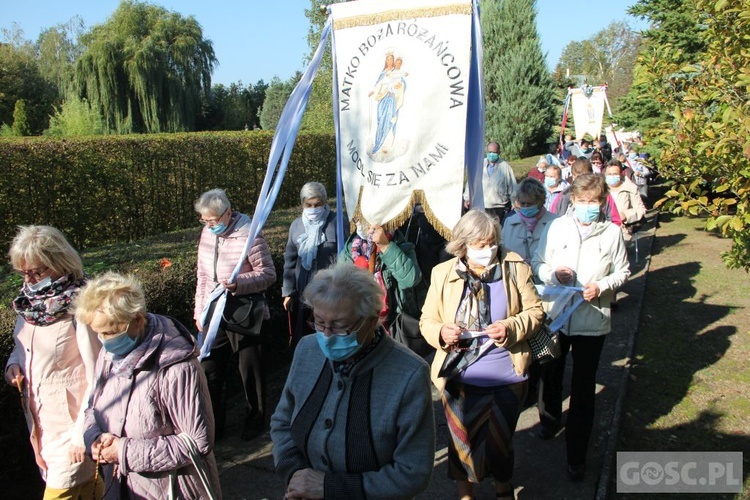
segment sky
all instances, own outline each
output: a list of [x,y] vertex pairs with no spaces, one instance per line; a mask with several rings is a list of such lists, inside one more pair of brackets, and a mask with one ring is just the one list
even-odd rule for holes
[[[150,2],[187,16],[193,16],[202,25],[204,37],[211,40],[219,63],[213,74],[212,83],[228,85],[241,80],[244,84],[255,83],[262,79],[267,83],[275,76],[287,81],[297,70],[304,70],[304,58],[309,52],[306,38],[310,25],[303,11],[310,6],[310,0],[212,0],[151,0]],[[609,0],[605,2],[593,2],[585,0],[537,0],[537,27],[549,68],[554,69],[564,48],[569,42],[585,40],[608,25],[613,20],[626,20],[635,29],[645,29],[647,23],[627,15],[626,11],[637,0]],[[66,22],[76,15],[81,15],[87,28],[105,22],[119,4],[119,0],[0,0],[0,28],[10,29],[15,21],[22,30],[26,39],[35,40],[44,29]]]

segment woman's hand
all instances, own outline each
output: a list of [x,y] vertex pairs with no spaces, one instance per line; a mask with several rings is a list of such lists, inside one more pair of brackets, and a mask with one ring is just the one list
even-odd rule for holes
[[[91,454],[94,461],[101,461],[109,463],[117,463],[117,453],[119,446],[119,438],[109,433],[102,433],[92,445],[91,450]],[[104,452],[109,448],[112,448],[113,443],[117,442],[118,447],[114,448],[115,458],[115,462],[109,462],[106,457],[111,455],[111,450],[108,454]]]
[[195,324],[198,332],[202,332],[203,331],[203,327],[201,323],[200,324],[200,319],[196,319],[198,320],[195,320]]
[[573,285],[575,282],[575,272],[570,267],[564,266],[560,266],[555,271],[555,275],[559,283],[566,285]]
[[233,293],[235,292],[237,288],[237,284],[236,282],[232,283],[228,283],[228,281],[226,280],[222,280],[221,283],[224,288],[230,292]]
[[71,464],[76,463],[83,462],[85,458],[85,448],[80,446],[70,445],[68,452],[69,460]]
[[595,283],[589,283],[585,285],[583,293],[583,297],[587,302],[591,302],[595,299],[599,297],[600,293],[600,287]]
[[308,468],[296,471],[291,478],[286,491],[286,498],[290,500],[293,499],[320,499],[324,498],[324,485],[325,473]]
[[293,300],[291,296],[288,296],[283,298],[283,306],[284,310],[289,311],[291,308],[293,304]]
[[17,387],[23,383],[24,377],[23,373],[19,364],[14,363],[8,366],[5,372],[5,379],[8,384]]
[[372,231],[372,241],[376,244],[378,248],[381,253],[386,251],[391,242],[388,238],[385,230],[381,226],[377,225],[373,225],[370,230]]
[[451,346],[457,344],[459,340],[461,333],[463,329],[457,325],[453,323],[447,323],[442,326],[440,333],[441,337],[443,341],[447,346]]
[[507,338],[507,326],[498,321],[497,321],[487,326],[485,332],[490,338],[496,342],[503,343]]

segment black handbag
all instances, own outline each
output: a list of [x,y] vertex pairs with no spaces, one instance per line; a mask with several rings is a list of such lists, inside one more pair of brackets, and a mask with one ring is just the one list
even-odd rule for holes
[[394,340],[402,344],[420,356],[425,357],[434,351],[434,348],[428,344],[420,332],[419,323],[419,319],[409,314],[402,312],[396,316],[390,327],[390,332]]
[[553,361],[561,355],[561,349],[559,341],[559,333],[551,331],[545,320],[528,340],[533,360],[543,364]]
[[[220,327],[230,332],[246,336],[251,336],[256,337],[260,336],[264,314],[266,301],[265,296],[261,293],[241,295],[236,295],[228,293]],[[215,307],[218,299],[212,302],[208,314],[207,318],[213,318]]]

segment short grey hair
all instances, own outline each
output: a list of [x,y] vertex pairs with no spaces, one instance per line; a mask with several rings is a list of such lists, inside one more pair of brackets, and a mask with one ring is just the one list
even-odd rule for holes
[[466,256],[466,249],[469,244],[480,241],[489,240],[493,240],[499,246],[501,243],[501,230],[499,222],[497,218],[483,211],[477,210],[470,210],[461,218],[454,228],[451,241],[446,246],[446,251],[455,256],[462,258]]
[[320,198],[324,203],[327,202],[327,195],[326,190],[323,184],[319,182],[311,181],[303,185],[300,192],[300,203],[304,203],[305,200],[311,198]]
[[346,304],[352,306],[359,317],[368,318],[378,317],[383,305],[384,292],[369,272],[348,262],[338,261],[334,266],[317,272],[312,281],[308,284],[303,293],[303,301],[313,309],[335,310],[342,307]]
[[231,205],[227,196],[223,189],[216,188],[203,193],[195,203],[194,205],[195,211],[202,215],[219,216],[223,215],[227,209],[231,208]]
[[520,182],[513,194],[513,201],[517,202],[520,195],[522,195],[541,207],[544,203],[546,199],[546,190],[543,184],[534,178],[527,177]]

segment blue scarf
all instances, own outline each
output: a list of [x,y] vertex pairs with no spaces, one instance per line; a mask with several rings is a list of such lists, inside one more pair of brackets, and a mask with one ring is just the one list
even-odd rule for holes
[[304,226],[305,232],[297,237],[298,249],[298,255],[300,259],[302,267],[307,270],[311,270],[312,263],[316,256],[318,246],[325,241],[325,235],[322,230],[323,226],[326,222],[330,213],[330,207],[326,205],[324,215],[316,221],[309,220],[303,213],[301,218]]

